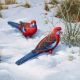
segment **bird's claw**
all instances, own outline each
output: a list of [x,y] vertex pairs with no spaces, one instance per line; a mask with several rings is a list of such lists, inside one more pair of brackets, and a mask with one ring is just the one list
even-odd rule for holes
[[48,53],[51,54],[52,54],[52,50],[49,50]]

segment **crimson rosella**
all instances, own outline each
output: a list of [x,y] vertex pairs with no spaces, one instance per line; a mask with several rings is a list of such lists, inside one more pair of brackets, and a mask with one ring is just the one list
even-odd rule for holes
[[[36,48],[26,55],[20,59],[15,63],[18,65],[20,65],[27,61],[36,57],[40,54],[44,52],[47,52],[52,53],[52,50],[55,49],[58,44],[60,40],[61,27],[55,27],[51,33],[42,39],[36,47]],[[54,45],[53,47],[53,43],[57,43]]]
[[37,31],[37,25],[35,20],[32,20],[30,23],[20,22],[20,24],[10,21],[7,23],[10,25],[13,27],[14,27],[20,30],[25,37],[32,37]]

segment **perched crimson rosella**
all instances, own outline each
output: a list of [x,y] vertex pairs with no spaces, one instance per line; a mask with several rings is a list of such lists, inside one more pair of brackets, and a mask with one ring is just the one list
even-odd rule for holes
[[30,23],[20,22],[20,24],[13,22],[9,21],[8,24],[11,25],[11,26],[16,28],[20,30],[25,37],[32,37],[37,31],[37,25],[35,20],[32,20]]
[[[61,27],[55,27],[51,33],[51,34],[48,35],[40,41],[36,48],[33,50],[28,54],[23,57],[16,62],[17,65],[20,65],[29,60],[33,58],[38,56],[40,54],[44,52],[47,52],[52,53],[52,49],[53,51],[54,47],[55,49],[58,44],[60,40]],[[53,43],[57,43],[54,45],[53,47]]]

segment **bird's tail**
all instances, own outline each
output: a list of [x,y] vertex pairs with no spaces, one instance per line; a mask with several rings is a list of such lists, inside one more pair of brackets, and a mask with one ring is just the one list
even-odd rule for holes
[[29,53],[17,61],[16,62],[17,65],[20,65],[27,61],[32,59],[38,56],[39,54],[40,53],[35,53],[31,52]]
[[20,24],[10,21],[9,20],[8,24],[15,28],[18,28],[18,25]]

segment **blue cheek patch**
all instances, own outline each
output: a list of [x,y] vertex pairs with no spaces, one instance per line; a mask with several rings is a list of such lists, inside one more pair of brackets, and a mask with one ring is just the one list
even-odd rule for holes
[[59,31],[55,34],[60,35],[60,31]]
[[33,28],[37,28],[37,25],[35,24],[31,24],[30,27]]
[[30,25],[31,29],[33,26],[31,23]]

